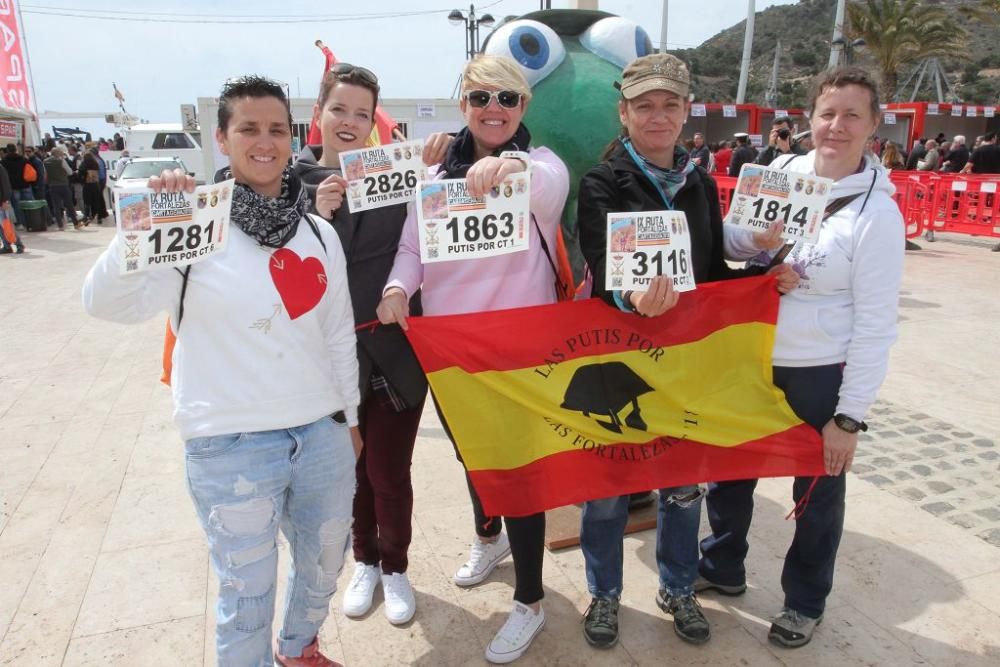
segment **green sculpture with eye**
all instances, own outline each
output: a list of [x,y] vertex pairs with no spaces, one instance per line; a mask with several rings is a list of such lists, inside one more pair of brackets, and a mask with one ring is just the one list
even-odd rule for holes
[[583,270],[583,261],[578,248],[576,218],[577,190],[581,176],[599,161],[604,147],[619,134],[620,126],[617,105],[620,95],[612,83],[619,80],[624,66],[633,59],[653,52],[650,39],[645,30],[630,20],[600,11],[576,10],[546,10],[527,14],[502,24],[489,37],[483,47],[484,53],[512,58],[519,63],[531,87],[533,97],[523,121],[532,133],[533,145],[550,147],[566,164],[570,173],[570,190],[562,220],[564,236],[576,277],[580,280]]

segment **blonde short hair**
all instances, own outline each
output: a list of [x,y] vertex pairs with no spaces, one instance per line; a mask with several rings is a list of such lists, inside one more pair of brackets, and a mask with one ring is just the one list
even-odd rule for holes
[[482,88],[495,88],[501,90],[510,90],[520,93],[527,103],[531,98],[531,91],[528,83],[516,62],[509,58],[490,55],[478,55],[466,64],[463,73],[462,93]]

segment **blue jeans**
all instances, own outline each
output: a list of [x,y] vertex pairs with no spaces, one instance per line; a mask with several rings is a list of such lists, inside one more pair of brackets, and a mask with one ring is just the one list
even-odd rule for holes
[[33,196],[32,190],[29,186],[28,188],[18,189],[12,189],[11,203],[14,210],[17,223],[23,227],[28,228],[24,214],[19,205],[19,202],[23,200],[26,201],[31,200]]
[[276,542],[279,525],[288,541],[292,558],[282,627],[278,639],[279,653],[297,657],[313,641],[326,617],[350,542],[352,503],[355,487],[355,459],[348,428],[327,417],[311,424],[287,429],[196,438],[186,441],[186,468],[189,490],[210,546],[212,565],[220,580],[216,633],[218,663],[220,667],[270,667],[272,663],[271,628],[274,613],[278,555]]
[[[688,595],[693,592],[692,585],[698,573],[698,538],[702,493],[697,485],[661,489],[659,493],[656,540],[656,556],[660,579],[660,587],[672,595]],[[628,518],[629,495],[585,502],[581,519],[581,548],[584,555],[588,587],[591,597],[619,599],[623,588],[623,537]]]

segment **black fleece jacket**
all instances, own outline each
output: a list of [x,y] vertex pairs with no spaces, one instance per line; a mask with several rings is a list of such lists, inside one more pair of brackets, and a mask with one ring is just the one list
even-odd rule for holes
[[[393,264],[406,216],[406,206],[402,204],[350,214],[346,199],[329,222],[338,234],[347,262],[348,284],[357,325],[377,320],[376,310]],[[402,330],[396,324],[358,330],[359,382],[363,401],[370,389],[370,376],[377,369],[389,382],[410,408],[419,406],[425,398],[427,387],[426,378]],[[315,205],[317,187],[329,176],[341,171],[318,164],[322,154],[322,146],[306,146],[300,153],[293,167],[313,202],[312,213],[317,213]],[[421,315],[419,292],[410,299],[410,315]]]
[[[665,205],[656,188],[620,145],[609,159],[593,167],[581,179],[578,198],[578,217],[581,249],[593,275],[593,293],[612,305],[616,305],[611,292],[605,289],[606,232],[608,213],[653,211],[666,210]],[[685,212],[691,235],[692,266],[696,284],[739,276],[724,262],[723,243],[723,226],[716,183],[702,167],[695,167],[674,199],[674,209]]]

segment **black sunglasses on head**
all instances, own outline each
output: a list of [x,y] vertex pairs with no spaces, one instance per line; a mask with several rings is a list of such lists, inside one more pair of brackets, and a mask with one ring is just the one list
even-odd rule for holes
[[465,96],[469,104],[475,108],[484,108],[488,106],[491,100],[495,97],[499,106],[510,109],[515,108],[520,104],[522,95],[515,91],[506,90],[502,91],[492,92],[481,90],[474,90],[466,93]]
[[336,63],[331,70],[335,75],[341,76],[356,75],[361,79],[367,83],[374,86],[378,86],[378,80],[375,74],[366,68],[357,66],[347,63]]

